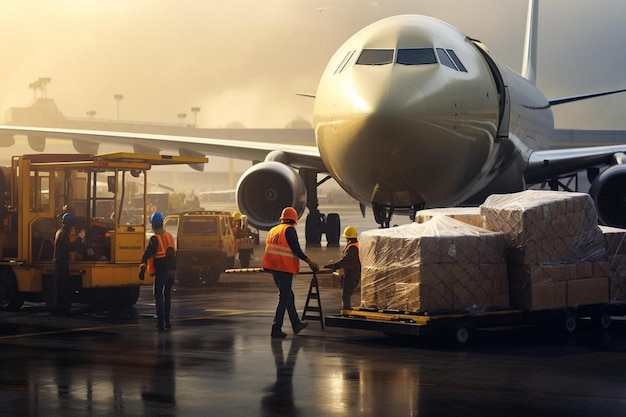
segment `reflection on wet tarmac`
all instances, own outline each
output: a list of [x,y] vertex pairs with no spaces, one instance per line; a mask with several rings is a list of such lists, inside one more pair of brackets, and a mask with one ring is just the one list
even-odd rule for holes
[[175,371],[176,367],[175,363],[172,336],[172,332],[156,333],[156,350],[151,354],[155,357],[152,369],[147,372],[147,379],[142,384],[141,397],[144,402],[145,415],[153,415],[157,414],[163,416],[176,416],[176,384]]
[[[276,368],[276,380],[272,385],[264,390],[268,392],[262,399],[261,403],[264,416],[277,416],[294,417],[298,415],[298,411],[294,400],[293,375],[297,357],[302,342],[302,338],[294,338],[293,340],[287,341],[280,339],[271,339],[271,348]],[[284,357],[283,344],[289,344],[288,356]]]

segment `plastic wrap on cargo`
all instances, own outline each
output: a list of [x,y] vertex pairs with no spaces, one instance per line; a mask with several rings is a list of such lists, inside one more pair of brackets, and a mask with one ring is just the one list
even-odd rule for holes
[[473,226],[439,214],[422,224],[415,223],[387,229],[380,229],[363,232],[360,239],[360,249],[362,265],[361,306],[385,309],[431,312],[446,310],[473,310],[499,306],[508,306],[508,289],[506,265],[504,258],[504,239],[502,234]]
[[415,219],[415,223],[423,223],[429,220],[436,215],[443,215],[473,226],[484,228],[484,222],[479,207],[450,207],[448,208],[437,208],[421,210],[416,212]]
[[567,192],[527,190],[519,193],[489,196],[480,207],[484,220],[486,229],[504,232],[508,249],[515,250],[507,255],[515,257],[511,261],[524,265],[594,261],[601,260],[605,254],[604,240],[600,229],[593,201],[588,194]]
[[626,302],[626,229],[604,226],[600,226],[605,241],[608,265],[611,272],[610,279],[610,301]]

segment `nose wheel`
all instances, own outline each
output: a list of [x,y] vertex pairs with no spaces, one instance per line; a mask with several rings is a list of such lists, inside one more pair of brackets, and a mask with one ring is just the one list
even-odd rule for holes
[[394,206],[387,206],[377,203],[373,202],[372,207],[375,220],[380,226],[380,228],[389,228],[391,219],[394,211]]

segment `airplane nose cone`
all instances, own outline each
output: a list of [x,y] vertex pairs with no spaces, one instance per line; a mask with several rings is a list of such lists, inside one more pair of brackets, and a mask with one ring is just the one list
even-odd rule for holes
[[[471,188],[470,179],[475,177],[483,168],[491,153],[497,128],[498,112],[497,95],[479,91],[478,100],[473,86],[456,73],[437,65],[416,68],[395,65],[382,68],[365,68],[364,73],[353,74],[352,88],[345,94],[334,94],[331,116],[327,118],[317,112],[316,134],[322,158],[342,187],[360,200],[398,207],[408,207],[418,204],[436,205],[453,204]],[[378,71],[375,77],[365,71]]]

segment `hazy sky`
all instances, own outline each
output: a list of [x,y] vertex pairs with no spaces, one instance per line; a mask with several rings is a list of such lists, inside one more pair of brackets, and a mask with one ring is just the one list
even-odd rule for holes
[[[27,106],[34,96],[28,85],[40,77],[52,77],[48,92],[66,116],[83,117],[89,109],[97,111],[97,117],[114,119],[117,113],[113,94],[124,94],[120,105],[120,119],[176,123],[178,113],[188,113],[187,121],[194,120],[189,109],[194,106],[202,108],[197,118],[199,127],[219,127],[237,119],[248,127],[282,127],[297,116],[311,120],[312,100],[297,96],[296,92],[314,93],[321,73],[332,54],[350,35],[371,22],[391,15],[411,13],[431,15],[451,23],[473,38],[481,39],[499,59],[516,71],[520,71],[527,6],[527,0],[262,0],[0,0],[0,41],[2,58],[0,68],[0,110],[3,114],[10,106]],[[538,85],[548,98],[622,87],[626,88],[626,23],[626,0],[542,0],[540,4],[540,36]],[[556,127],[569,128],[626,129],[626,94],[561,107],[555,114]]]

